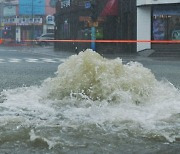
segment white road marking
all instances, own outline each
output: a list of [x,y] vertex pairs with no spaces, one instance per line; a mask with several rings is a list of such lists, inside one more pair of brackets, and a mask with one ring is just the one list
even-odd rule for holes
[[41,58],[43,62],[53,63],[57,63],[58,62],[54,59],[45,58]]
[[11,58],[7,61],[13,63],[20,63],[21,61],[21,59]]
[[33,63],[39,63],[40,62],[39,59],[36,59],[29,58],[25,59],[26,62]]
[[62,62],[60,63],[65,62],[66,59],[60,58],[54,58],[54,60],[58,61],[56,62]]
[[0,63],[5,63],[5,60],[4,59],[0,59]]
[[0,58],[0,64],[3,63],[19,63],[23,62],[32,63],[61,63],[65,61],[67,59],[55,58],[38,58],[40,59],[36,58],[38,59],[34,58],[24,58],[20,59],[16,58],[9,58],[5,59],[7,58],[4,59]]

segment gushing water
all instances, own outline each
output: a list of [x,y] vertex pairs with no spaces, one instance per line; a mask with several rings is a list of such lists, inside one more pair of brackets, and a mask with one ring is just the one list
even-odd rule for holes
[[[45,80],[41,86],[24,87],[10,90],[4,90],[1,94],[0,115],[0,136],[1,134],[0,144],[6,147],[9,142],[25,142],[30,148],[33,144],[48,145],[50,149],[59,148],[64,152],[73,148],[89,149],[91,154],[93,148],[100,145],[106,152],[114,149],[118,149],[119,145],[125,142],[141,142],[142,138],[148,139],[153,142],[157,141],[168,142],[177,142],[180,138],[180,92],[170,83],[166,81],[157,81],[151,71],[140,64],[136,62],[131,62],[127,64],[123,64],[121,59],[111,60],[104,58],[94,51],[88,50],[72,56],[59,66],[56,73],[56,77]],[[105,143],[113,142],[117,141],[108,148]]]
[[141,64],[137,63],[133,63],[131,62],[125,65],[122,64],[122,60],[118,58],[114,60],[109,60],[104,58],[97,53],[92,51],[88,51],[82,52],[78,55],[75,55],[71,57],[63,64],[59,66],[57,73],[57,77],[49,81],[49,86],[51,90],[50,95],[56,99],[62,99],[66,97],[73,96],[84,99],[84,98],[88,98],[95,101],[95,100],[121,103],[126,102],[140,103],[140,102],[144,103],[149,97],[152,93],[154,88],[157,81],[156,81],[154,76],[149,69],[144,68]]

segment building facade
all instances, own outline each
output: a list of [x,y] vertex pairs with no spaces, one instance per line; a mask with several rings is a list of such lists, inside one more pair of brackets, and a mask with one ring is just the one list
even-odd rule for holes
[[[137,39],[140,40],[157,40],[155,41],[162,40],[180,40],[180,0],[137,0]],[[167,48],[165,49],[170,49],[175,48],[173,49],[178,49],[180,46],[179,44],[171,44],[165,43],[167,44],[155,43],[148,42],[146,43],[137,43],[137,51],[140,51],[148,49],[161,49]]]
[[30,40],[35,39],[43,33],[54,32],[54,19],[55,7],[57,0],[8,0],[7,2],[3,2],[0,4],[2,9],[1,20],[1,37],[5,40],[11,39],[12,41],[17,42],[21,42],[25,40]]
[[[129,39],[136,39],[136,1],[134,0],[75,0],[59,0],[56,7],[56,14],[55,18],[56,26],[55,36],[57,40],[65,40],[63,39],[72,40],[89,40],[94,39],[91,37],[95,37],[96,40],[106,40]],[[96,51],[109,53],[116,52],[136,52],[136,44],[106,43],[96,43]],[[76,43],[72,42],[68,43],[62,42],[58,42],[60,43],[55,43],[55,48],[62,50],[74,50],[78,48],[78,51],[80,51],[87,48],[91,48],[91,43]],[[95,35],[96,36],[92,36],[92,27],[95,27]],[[95,2],[95,9],[96,10],[92,10],[91,5]],[[92,22],[92,18],[96,18],[98,19]],[[93,15],[93,11],[95,13],[93,17]]]

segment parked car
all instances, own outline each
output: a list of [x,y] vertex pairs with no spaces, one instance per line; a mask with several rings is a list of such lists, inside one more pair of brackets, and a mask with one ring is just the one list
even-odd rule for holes
[[36,41],[37,39],[36,44],[39,45],[43,46],[53,44],[53,42],[44,41],[47,40],[54,40],[54,33],[45,33],[47,34],[43,34],[39,37],[37,37]]

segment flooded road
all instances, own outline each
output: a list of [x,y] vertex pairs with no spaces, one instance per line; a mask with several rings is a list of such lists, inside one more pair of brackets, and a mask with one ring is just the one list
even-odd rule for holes
[[[180,92],[178,88],[178,78],[174,75],[179,75],[177,62],[162,62],[149,59],[136,57],[132,59],[134,61],[130,63],[128,58],[124,59],[107,59],[92,51],[87,51],[70,57],[64,62],[50,63],[52,68],[52,72],[47,73],[44,79],[36,77],[37,84],[33,84],[28,86],[19,86],[6,89],[4,86],[0,96],[0,152],[3,153],[49,153],[107,153],[176,153],[180,150],[179,146],[180,136]],[[163,69],[171,68],[165,73],[162,68],[162,64],[166,65]],[[172,78],[172,83],[168,81]],[[177,85],[172,84],[177,83]]]

